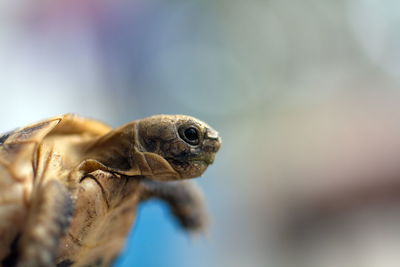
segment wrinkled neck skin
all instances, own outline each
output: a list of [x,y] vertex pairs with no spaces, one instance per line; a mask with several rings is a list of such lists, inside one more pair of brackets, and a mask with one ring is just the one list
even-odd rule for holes
[[107,171],[113,172],[128,176],[145,176],[152,179],[162,181],[169,181],[182,179],[179,173],[173,169],[166,159],[156,154],[145,151],[138,140],[137,121],[122,126],[109,132],[109,133],[90,142],[83,146],[81,151],[82,155],[82,164],[85,164],[85,161],[93,162],[94,161],[100,163],[105,167]]

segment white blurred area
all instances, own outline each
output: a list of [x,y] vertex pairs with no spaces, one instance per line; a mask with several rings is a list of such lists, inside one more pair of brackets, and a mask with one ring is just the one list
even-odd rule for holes
[[[97,93],[102,88],[97,51],[93,33],[84,17],[73,16],[64,9],[61,2],[55,4],[48,1],[36,1],[28,3],[19,1],[2,1],[0,9],[0,16],[2,21],[0,25],[0,87],[2,99],[0,107],[1,114],[0,119],[0,129],[5,130],[13,128],[54,115],[69,112],[83,113],[93,117],[111,118],[107,115],[112,111],[106,109],[106,99]],[[49,12],[60,7],[60,12]]]
[[[100,119],[114,126],[154,113],[186,113],[204,119],[221,132],[224,144],[215,164],[199,182],[204,189],[214,220],[208,240],[191,243],[176,235],[150,237],[150,233],[161,225],[140,225],[133,237],[135,251],[129,247],[118,266],[158,266],[154,253],[164,260],[163,266],[184,267],[216,266],[287,267],[395,267],[400,265],[400,120],[400,33],[400,3],[394,0],[349,0],[329,1],[307,0],[299,2],[284,0],[177,1],[145,0],[117,1],[87,0],[59,1],[39,0],[28,2],[7,0],[0,3],[0,130],[4,131],[57,114],[71,112]],[[141,231],[147,231],[144,238],[135,239]]]

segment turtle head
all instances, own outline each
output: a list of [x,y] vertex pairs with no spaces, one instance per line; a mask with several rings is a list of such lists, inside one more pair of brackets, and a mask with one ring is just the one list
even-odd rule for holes
[[[182,115],[157,115],[143,119],[138,122],[137,131],[139,144],[137,148],[140,152],[153,155],[145,158],[152,158],[152,161],[157,160],[159,165],[154,166],[158,166],[167,164],[179,175],[179,179],[193,178],[201,175],[214,160],[215,156],[221,145],[221,139],[216,131],[212,129],[209,125],[193,117]],[[164,180],[170,180],[173,178],[165,177],[153,177]],[[158,173],[152,166],[153,173]],[[161,172],[159,176],[168,175]]]

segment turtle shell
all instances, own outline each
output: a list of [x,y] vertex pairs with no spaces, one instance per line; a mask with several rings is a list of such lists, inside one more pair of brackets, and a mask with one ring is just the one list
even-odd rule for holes
[[0,137],[0,241],[0,262],[9,254],[13,242],[21,231],[26,221],[27,214],[34,191],[35,185],[38,181],[41,162],[38,161],[38,149],[46,137],[54,134],[82,136],[98,136],[103,135],[111,130],[110,127],[98,121],[82,118],[72,114],[67,114],[52,118],[11,131],[4,134]]

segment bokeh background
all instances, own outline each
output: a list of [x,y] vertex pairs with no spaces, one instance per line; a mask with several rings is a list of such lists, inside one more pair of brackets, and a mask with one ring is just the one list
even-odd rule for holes
[[204,266],[261,267],[270,266],[313,267],[338,266],[361,267],[399,266],[400,190],[400,156],[400,33],[400,2],[393,0],[341,0],[329,1],[307,0],[298,1],[274,0],[163,1],[159,0],[44,0],[26,1],[2,0],[0,6],[0,129],[4,131],[62,113],[72,112],[102,120],[114,126],[149,115],[161,113],[189,114],[206,121],[220,132],[224,143],[216,161],[202,178],[196,180],[204,190],[213,219],[209,234],[203,237],[189,237],[179,229],[162,203],[150,202],[141,207],[137,222],[128,239],[126,249],[114,266],[128,266],[200,267]]

